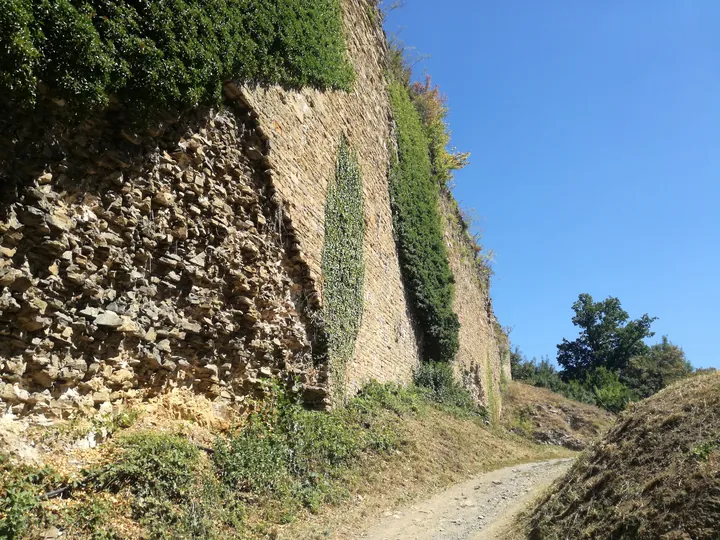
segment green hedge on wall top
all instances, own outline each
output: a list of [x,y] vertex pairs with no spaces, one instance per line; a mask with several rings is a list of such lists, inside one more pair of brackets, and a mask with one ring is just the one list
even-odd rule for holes
[[219,100],[222,81],[230,79],[322,88],[350,89],[354,72],[345,51],[340,0],[0,0],[0,106],[10,111],[31,108],[37,103],[39,83],[53,99],[63,101],[77,110],[89,110],[106,105],[112,95],[139,111],[180,109]]

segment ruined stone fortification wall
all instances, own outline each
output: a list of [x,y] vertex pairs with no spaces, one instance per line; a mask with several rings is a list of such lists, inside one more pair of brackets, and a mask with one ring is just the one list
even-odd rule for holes
[[488,280],[479,271],[474,252],[466,233],[462,228],[456,204],[447,194],[441,194],[441,206],[450,263],[455,281],[454,309],[458,316],[461,324],[459,338],[460,344],[454,367],[456,373],[476,399],[492,410],[494,414],[499,414],[501,407],[500,383],[503,369],[504,341],[507,337],[502,334],[492,309],[492,304],[489,294]]
[[[24,182],[15,190],[7,190],[0,206],[0,405],[16,412],[66,416],[122,400],[147,398],[173,387],[186,387],[213,400],[219,408],[237,405],[262,387],[264,378],[296,381],[308,402],[326,402],[331,385],[316,317],[322,303],[321,271],[326,193],[335,171],[338,144],[343,134],[356,150],[363,177],[365,207],[365,298],[362,324],[343,387],[352,393],[369,380],[409,382],[421,355],[402,280],[392,225],[388,181],[391,113],[383,75],[385,37],[363,1],[349,0],[344,3],[347,42],[358,80],[352,93],[225,86],[230,101],[222,112],[199,110],[136,135],[123,121],[121,111],[107,111],[78,128],[46,130],[31,125],[20,135],[13,156],[0,155],[0,165]],[[456,371],[478,400],[499,410],[502,354],[487,288],[479,276],[450,200],[443,200],[449,256],[456,281],[455,307],[462,324]]]
[[112,114],[96,118],[84,127],[40,138],[37,162],[15,162],[15,176],[29,178],[15,193],[5,193],[0,220],[0,398],[16,412],[64,416],[110,402],[151,396],[173,386],[188,387],[222,405],[234,405],[261,387],[263,378],[299,376],[309,401],[324,399],[327,371],[313,363],[305,313],[307,269],[298,257],[267,175],[261,148],[263,143],[248,112],[229,108],[221,113],[197,111],[192,117],[139,137],[121,129]]
[[352,0],[344,3],[347,46],[356,72],[356,83],[352,92],[321,92],[310,89],[291,91],[276,87],[244,89],[245,98],[259,115],[259,123],[270,141],[269,162],[273,169],[273,181],[293,224],[303,253],[306,257],[315,286],[321,291],[321,256],[324,238],[325,196],[329,182],[334,176],[338,143],[343,133],[357,151],[364,182],[365,216],[365,299],[363,320],[352,362],[347,367],[346,387],[352,392],[369,380],[408,382],[418,359],[418,350],[401,278],[396,246],[393,236],[388,187],[388,148],[390,112],[383,74],[385,39],[381,29],[373,19],[364,1]]

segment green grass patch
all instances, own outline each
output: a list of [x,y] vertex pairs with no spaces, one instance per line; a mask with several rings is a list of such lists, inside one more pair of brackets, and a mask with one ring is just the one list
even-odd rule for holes
[[459,320],[452,308],[454,281],[444,241],[442,222],[439,210],[439,185],[433,178],[427,138],[419,115],[404,84],[395,80],[389,86],[390,99],[397,128],[397,146],[398,154],[391,167],[390,189],[394,223],[398,241],[400,258],[403,274],[424,335],[423,350],[424,360],[432,362],[452,362],[459,347]]
[[152,0],[141,2],[123,0],[0,0],[0,105],[8,111],[33,107],[39,100],[39,87],[45,88],[53,99],[65,101],[74,111],[86,111],[107,105],[113,95],[139,112],[180,109],[218,101],[223,81],[230,79],[326,88],[350,89],[354,76],[345,49],[340,0]]

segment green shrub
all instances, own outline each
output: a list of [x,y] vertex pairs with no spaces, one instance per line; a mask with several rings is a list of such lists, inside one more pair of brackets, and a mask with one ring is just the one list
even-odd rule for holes
[[618,374],[603,367],[599,367],[586,375],[585,387],[590,388],[593,390],[597,404],[602,407],[611,412],[617,413],[625,409],[628,404],[637,399],[633,392],[619,380]]
[[228,522],[237,524],[242,511],[233,500],[228,500],[222,487],[204,465],[198,448],[182,436],[155,432],[139,432],[119,438],[117,443],[121,451],[118,459],[109,466],[99,471],[91,471],[89,475],[89,486],[97,490],[108,490],[114,492],[126,489],[133,495],[132,504],[133,515],[148,531],[152,538],[209,538],[217,536],[217,527]]
[[112,511],[111,504],[107,501],[103,501],[92,497],[91,499],[82,501],[75,505],[66,507],[62,512],[62,516],[65,532],[70,538],[82,535],[83,538],[91,538],[94,540],[113,540],[119,537],[109,526],[110,514]]
[[328,353],[336,398],[340,401],[344,399],[345,367],[352,357],[363,314],[364,284],[364,210],[361,173],[355,153],[351,151],[343,136],[338,147],[335,181],[329,184],[326,202],[324,228],[325,232],[322,256],[324,311],[325,328],[328,336]]
[[325,500],[334,498],[343,487],[336,481],[342,472],[356,462],[365,451],[386,452],[394,448],[397,443],[397,435],[380,420],[381,414],[377,408],[360,406],[355,399],[346,407],[336,409],[329,413],[307,410],[275,387],[271,399],[264,401],[248,419],[248,423],[227,439],[218,439],[214,449],[213,460],[217,476],[224,485],[238,496],[250,499],[259,496],[283,501],[286,513],[291,514],[296,506],[306,506],[313,509]]
[[423,350],[424,360],[432,362],[449,362],[453,360],[458,348],[459,320],[452,308],[454,282],[448,259],[439,212],[439,186],[432,176],[427,138],[420,117],[411,100],[407,89],[402,83],[395,81],[389,85],[390,98],[397,127],[398,156],[391,168],[390,185],[394,224],[398,240],[400,259],[404,277],[424,335]]
[[127,487],[136,495],[143,497],[158,496],[176,501],[181,500],[193,486],[196,478],[195,472],[199,457],[199,450],[182,436],[163,433],[142,432],[122,437],[118,443],[123,451],[119,460],[97,477],[95,482],[114,491]]
[[143,2],[120,0],[0,0],[0,104],[8,109],[33,106],[37,101],[36,88],[39,79],[49,88],[51,96],[62,99],[79,111],[105,105],[112,94],[142,111],[160,109],[180,109],[218,100],[222,83],[229,79],[329,88],[349,89],[353,79],[352,68],[346,56],[339,0],[151,0]]
[[410,94],[423,123],[428,141],[429,153],[431,161],[433,175],[438,183],[443,187],[447,187],[453,177],[453,171],[464,168],[468,163],[469,153],[458,152],[455,148],[448,150],[451,137],[447,119],[449,108],[447,104],[447,97],[441,93],[437,85],[433,86],[431,76],[426,74],[424,83],[416,82],[410,86]]
[[450,364],[443,362],[427,362],[419,365],[414,374],[414,382],[416,386],[426,391],[431,399],[440,404],[456,408],[463,411],[477,413],[487,418],[488,414],[487,410],[477,404],[469,392],[456,379]]
[[53,470],[47,467],[40,468],[23,464],[14,465],[7,454],[0,453],[0,538],[22,538],[31,526],[43,521],[45,517],[38,518],[38,513],[43,516],[40,510],[40,496],[58,485],[58,479]]

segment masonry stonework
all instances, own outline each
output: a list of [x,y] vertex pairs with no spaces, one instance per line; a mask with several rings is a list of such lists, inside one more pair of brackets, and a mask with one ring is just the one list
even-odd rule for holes
[[[0,212],[0,406],[18,414],[35,413],[65,417],[112,403],[149,397],[179,386],[209,397],[220,410],[242,404],[246,396],[262,392],[266,379],[279,379],[296,388],[310,404],[327,405],[332,383],[323,353],[323,331],[316,314],[322,307],[322,258],[326,191],[334,176],[338,144],[343,134],[357,153],[362,174],[365,216],[365,297],[362,324],[343,386],[351,395],[369,381],[408,383],[420,359],[419,340],[402,280],[392,222],[388,183],[391,112],[383,72],[386,50],[384,33],[364,1],[346,0],[343,5],[347,44],[357,77],[350,93],[226,85],[226,109],[193,111],[180,118],[168,118],[140,134],[133,132],[117,107],[98,115],[79,126],[63,127],[62,117],[52,131],[30,124],[16,137],[13,148],[0,150],[0,173],[18,182],[5,187]],[[451,199],[442,199],[446,241],[456,283],[455,308],[462,324],[455,372],[479,401],[500,410],[499,386],[507,347],[493,313],[486,282],[480,276]]]
[[489,291],[489,281],[479,268],[474,251],[462,226],[456,202],[446,193],[442,193],[440,202],[450,263],[455,281],[455,291],[453,307],[460,320],[459,350],[456,356],[454,368],[456,374],[477,400],[490,409],[493,414],[499,414],[501,407],[500,385],[502,377],[507,375],[502,369],[504,352],[503,345],[507,339],[500,328],[493,312]]
[[337,148],[343,133],[357,153],[364,183],[365,217],[365,309],[353,360],[347,367],[346,388],[353,393],[369,380],[408,382],[418,361],[418,350],[412,322],[405,296],[393,232],[388,186],[390,108],[384,79],[385,37],[363,1],[344,1],[344,16],[348,49],[357,76],[353,92],[322,92],[311,89],[292,91],[277,87],[244,89],[245,98],[259,116],[259,122],[270,142],[269,161],[274,170],[273,182],[292,221],[303,252],[307,257],[312,278],[321,292],[321,259],[324,237],[325,197],[329,181],[334,177]]

